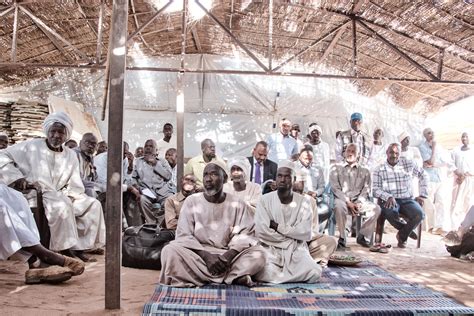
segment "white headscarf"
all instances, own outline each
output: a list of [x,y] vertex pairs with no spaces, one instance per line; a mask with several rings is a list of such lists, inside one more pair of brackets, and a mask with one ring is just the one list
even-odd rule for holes
[[246,181],[250,181],[250,174],[251,166],[249,161],[246,157],[240,156],[235,157],[231,158],[227,165],[228,165],[228,169],[231,170],[233,166],[237,166],[242,169],[243,173],[244,173],[244,177]]
[[73,123],[69,116],[64,112],[56,112],[48,115],[44,121],[42,126],[44,132],[47,136],[50,129],[54,123],[59,123],[66,127],[66,141],[70,139],[73,129]]
[[317,130],[318,130],[320,135],[322,135],[322,128],[318,125],[314,125],[310,127],[309,126],[309,130],[308,134],[311,135],[312,131]]

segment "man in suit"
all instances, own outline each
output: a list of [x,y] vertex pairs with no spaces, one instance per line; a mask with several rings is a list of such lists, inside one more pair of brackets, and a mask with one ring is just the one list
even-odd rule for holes
[[251,157],[247,157],[249,161],[251,166],[250,173],[250,181],[259,184],[261,184],[269,180],[273,181],[276,179],[277,169],[278,167],[276,163],[268,159],[267,160],[268,150],[269,152],[268,145],[265,141],[258,141],[253,150]]

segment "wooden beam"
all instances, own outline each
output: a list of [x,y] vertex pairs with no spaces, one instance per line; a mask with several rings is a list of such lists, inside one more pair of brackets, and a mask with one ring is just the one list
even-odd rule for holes
[[5,10],[1,12],[0,13],[0,17],[2,17],[6,15],[15,9],[15,8],[16,7],[12,6],[10,7]]
[[269,0],[268,10],[269,14],[268,31],[268,69],[272,69],[272,59],[273,39],[273,0]]
[[240,48],[246,52],[248,56],[256,62],[264,71],[268,71],[270,70],[241,42],[231,31],[212,14],[206,7],[201,4],[199,0],[195,0],[197,5],[214,21],[217,25],[221,27],[222,30],[229,35]]
[[191,27],[191,32],[193,39],[194,42],[197,50],[200,55],[202,52],[202,48],[198,33],[197,34],[196,25],[193,25],[193,27]]
[[31,18],[37,25],[43,27],[41,28],[48,32],[57,39],[62,42],[67,46],[69,47],[77,54],[83,59],[89,62],[91,62],[90,58],[85,54],[78,49],[71,43],[60,35],[55,31],[44,23],[44,22],[23,6],[19,5],[19,8]]
[[56,38],[45,29],[42,25],[36,24],[36,22],[35,21],[36,26],[40,29],[43,34],[45,34],[52,43],[56,48],[56,49],[60,51],[61,53],[68,61],[71,60],[71,59],[68,52],[61,43],[58,42]]
[[353,6],[351,12],[351,14],[358,14],[360,10],[367,0],[354,0]]
[[101,51],[102,43],[103,27],[104,9],[105,11],[104,5],[105,7],[104,0],[101,0],[101,1],[99,9],[99,16],[98,25],[97,38],[96,57],[96,64],[100,64],[101,60]]
[[154,21],[174,0],[170,0],[151,17],[143,24],[131,34],[129,35],[127,39],[127,43],[130,43],[132,39]]
[[322,57],[318,60],[317,65],[321,64],[327,57],[334,48],[340,38],[344,32],[347,24],[343,26],[338,30],[338,31],[331,41],[327,48],[325,50]]
[[371,28],[363,22],[361,20],[357,20],[357,21],[361,26],[372,34],[378,39],[404,59],[406,60],[415,67],[425,74],[430,78],[434,80],[437,80],[438,78],[405,53],[398,48],[389,41],[384,37]]
[[297,58],[313,47],[318,44],[337,31],[343,27],[351,21],[347,21],[342,24],[326,33],[322,36],[316,40],[314,41],[309,45],[302,49],[297,53],[283,62],[278,66],[271,70],[274,71],[278,70],[294,59]]
[[352,68],[353,75],[357,75],[357,36],[356,31],[357,33],[356,24],[356,20],[354,19],[352,19],[352,56],[353,70]]
[[[154,53],[156,53],[156,51],[148,45],[148,44],[145,40],[142,33],[140,32],[139,36],[141,41],[142,41],[144,45]],[[137,16],[133,16],[134,21],[136,29],[139,29],[139,25]],[[134,0],[130,0],[130,4],[132,11],[132,13],[135,13],[135,9]]]
[[19,17],[18,10],[18,6],[16,2],[14,5],[14,15],[13,32],[12,41],[11,60],[12,62],[16,62],[17,56],[17,45],[18,21]]
[[77,3],[79,13],[86,19],[86,23],[87,23],[89,27],[96,36],[97,37],[98,37],[98,33],[96,31],[94,26],[92,25],[91,20],[87,19],[87,16],[84,11],[80,3],[80,0],[76,0],[76,5]]
[[444,57],[444,50],[440,50],[439,52],[438,59],[438,64],[437,77],[440,81],[442,78],[443,65]]
[[105,265],[105,309],[120,309],[121,301],[121,252],[122,230],[122,175],[123,143],[124,89],[127,44],[128,0],[114,0],[113,4],[112,23],[110,34],[109,58],[110,74],[108,129],[108,154],[107,161],[108,165],[107,180],[106,205],[106,242]]

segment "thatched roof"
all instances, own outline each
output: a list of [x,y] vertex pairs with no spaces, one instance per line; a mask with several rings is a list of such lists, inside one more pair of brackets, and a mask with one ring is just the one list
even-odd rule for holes
[[[474,81],[474,5],[468,0],[397,1],[383,0],[273,0],[272,58],[274,67],[320,39],[315,45],[288,64],[297,63],[304,66],[308,72],[321,73],[333,68],[333,73],[371,77],[397,78],[438,80],[439,59],[442,55],[442,80],[457,81]],[[100,0],[62,1],[17,1],[22,5],[18,12],[18,32],[16,61],[26,63],[61,64],[92,64],[96,62]],[[269,0],[213,0],[210,12],[221,22],[254,54],[264,63],[268,65],[269,40]],[[389,92],[398,104],[408,108],[420,104],[429,109],[434,109],[474,94],[473,85],[425,84],[409,82],[354,80],[361,93],[371,96],[383,90]],[[145,56],[179,55],[181,51],[181,11],[161,14],[130,42],[137,43]],[[186,54],[203,54],[234,55],[237,50],[242,55],[247,55],[208,15],[198,20],[190,19],[187,28]],[[154,0],[129,0],[129,35],[149,20],[166,1]],[[12,85],[55,73],[53,68],[29,69],[18,69],[4,64],[0,69],[0,85]],[[11,58],[14,18],[14,10],[0,17],[0,63],[9,63]],[[105,1],[102,40],[99,64],[103,64],[107,51],[112,9],[111,1]],[[76,51],[54,36],[38,22],[34,22],[30,15],[35,16],[73,45]],[[353,34],[351,17],[356,21],[356,70],[353,66]],[[9,10],[12,1],[0,1],[0,10]],[[383,43],[380,37],[391,43],[395,48]],[[129,57],[134,51],[129,50]]]

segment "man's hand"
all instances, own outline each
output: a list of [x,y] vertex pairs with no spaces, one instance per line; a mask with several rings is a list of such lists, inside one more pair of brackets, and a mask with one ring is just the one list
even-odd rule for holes
[[277,189],[277,185],[276,181],[272,181],[271,183],[270,181],[270,187],[272,191],[275,191]]
[[423,168],[433,168],[433,164],[429,161],[424,161],[423,164]]
[[349,211],[351,215],[356,216],[359,214],[359,209],[356,203],[350,202],[352,201],[347,201],[346,203],[348,210]]
[[270,224],[269,226],[270,228],[275,230],[276,232],[278,228],[278,226],[279,224],[276,222],[272,220],[270,220]]
[[462,174],[458,174],[460,175],[456,175],[456,183],[458,184],[462,184],[463,180],[464,182],[465,176]]
[[146,162],[151,165],[154,166],[157,164],[157,160],[155,156],[153,155],[145,155],[144,158],[145,162]]
[[419,196],[417,197],[415,197],[415,200],[422,208],[424,204],[424,200],[425,200],[423,197]]
[[395,198],[393,197],[389,197],[385,203],[384,202],[384,207],[389,209],[395,207],[396,203]]
[[135,196],[135,200],[138,201],[140,200],[141,196],[140,192],[139,191],[139,190],[132,186],[131,185],[128,189],[129,192]]
[[133,171],[133,167],[134,155],[130,152],[126,152],[125,155],[126,159],[127,157],[128,162],[128,166],[129,170],[132,169]]
[[212,275],[218,275],[224,273],[227,269],[227,265],[220,259],[219,258],[220,256],[216,254],[212,254],[206,251],[201,251],[199,254],[203,260],[204,260],[209,271]]
[[308,191],[307,194],[312,197],[316,199],[317,197],[317,193],[313,191]]
[[233,260],[239,253],[238,251],[233,249],[229,249],[229,250],[219,256],[219,258],[226,266],[226,270],[230,267],[231,263]]
[[28,189],[28,188],[32,188],[30,184],[29,184],[25,178],[21,178],[10,184],[10,187],[16,190],[20,191],[24,191]]

